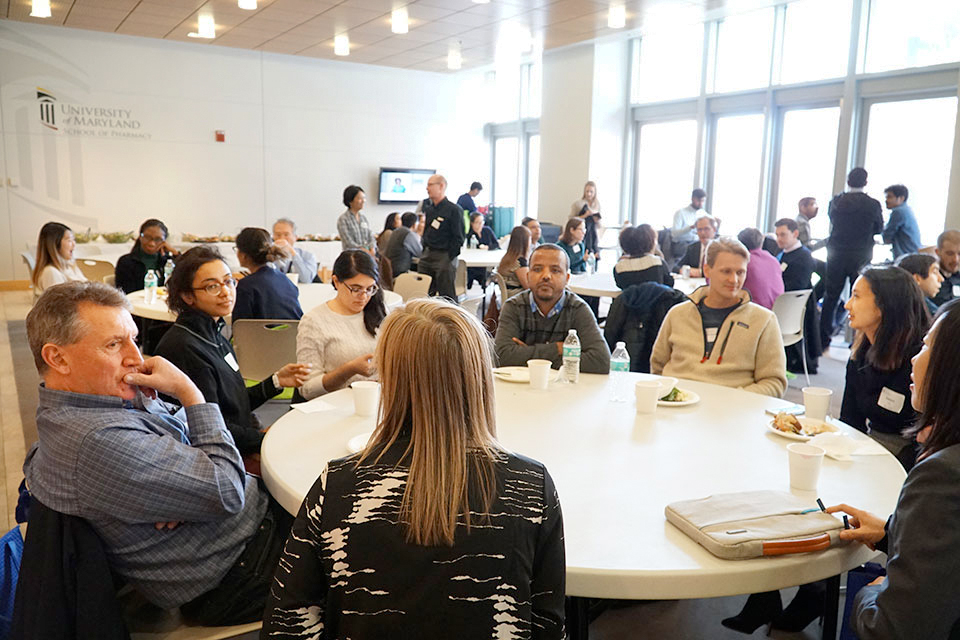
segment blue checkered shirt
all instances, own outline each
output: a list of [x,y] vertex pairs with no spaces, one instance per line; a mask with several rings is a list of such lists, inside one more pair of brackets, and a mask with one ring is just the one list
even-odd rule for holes
[[[150,601],[163,608],[174,608],[216,587],[252,538],[266,512],[268,496],[253,477],[246,475],[242,461],[216,404],[198,404],[172,415],[169,405],[139,396],[133,403],[111,396],[89,395],[50,389],[40,385],[37,415],[38,441],[27,455],[24,470],[30,492],[51,509],[87,519],[103,542],[112,568],[139,589]],[[181,521],[174,530],[157,531],[155,522]]]

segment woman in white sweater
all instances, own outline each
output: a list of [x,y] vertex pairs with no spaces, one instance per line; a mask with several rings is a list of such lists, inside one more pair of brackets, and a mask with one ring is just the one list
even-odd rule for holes
[[376,373],[373,360],[378,328],[386,314],[376,261],[366,251],[350,248],[340,254],[333,266],[333,285],[337,291],[336,297],[306,313],[300,321],[297,338],[297,352],[298,362],[311,362],[313,373],[298,391],[308,400],[342,388],[357,380],[376,379]]
[[39,234],[35,269],[31,275],[36,295],[40,295],[49,287],[71,281],[85,281],[86,278],[76,265],[73,258],[73,254],[76,244],[73,232],[69,227],[60,223],[48,222],[41,229]]

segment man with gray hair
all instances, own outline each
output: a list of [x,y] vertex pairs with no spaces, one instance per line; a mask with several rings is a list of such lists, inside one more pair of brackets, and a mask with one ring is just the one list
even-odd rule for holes
[[458,257],[465,240],[465,233],[462,208],[445,198],[446,180],[442,175],[436,174],[428,179],[427,186],[428,198],[422,202],[422,210],[426,217],[423,238],[423,251],[417,269],[419,273],[431,276],[429,295],[439,295],[456,301],[455,281]]
[[[52,510],[87,520],[102,542],[111,568],[160,608],[180,607],[185,616],[202,625],[227,625],[258,620],[291,520],[253,476],[249,476],[216,404],[206,403],[199,389],[186,375],[162,357],[143,359],[135,343],[137,330],[124,295],[106,284],[91,282],[72,282],[49,288],[26,317],[29,344],[41,377],[37,415],[38,442],[30,449],[23,468],[32,497]],[[157,400],[158,392],[179,400],[181,409]]]
[[297,273],[299,283],[311,283],[318,275],[318,261],[312,253],[295,246],[297,238],[295,222],[288,218],[280,218],[273,224],[273,243],[283,251],[284,257],[271,263],[273,267],[284,273]]

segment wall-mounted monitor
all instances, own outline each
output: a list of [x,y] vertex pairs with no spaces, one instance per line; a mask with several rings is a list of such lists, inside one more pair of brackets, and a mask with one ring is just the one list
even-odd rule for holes
[[426,188],[427,180],[437,171],[430,169],[392,168],[381,167],[380,171],[378,203],[415,203],[427,198]]

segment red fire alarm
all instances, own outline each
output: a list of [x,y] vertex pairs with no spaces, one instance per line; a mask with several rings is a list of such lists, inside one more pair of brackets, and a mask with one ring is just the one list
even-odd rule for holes
[[225,142],[225,131],[223,130],[216,130],[215,133],[215,140],[218,142]]

